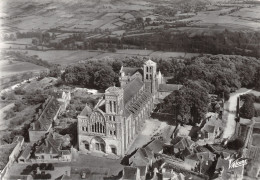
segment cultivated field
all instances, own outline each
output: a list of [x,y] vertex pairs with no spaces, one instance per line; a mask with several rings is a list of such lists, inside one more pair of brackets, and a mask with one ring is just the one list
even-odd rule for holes
[[128,50],[117,50],[115,53],[102,51],[98,51],[78,50],[54,50],[44,51],[26,50],[30,56],[35,55],[36,55],[43,60],[62,65],[67,65],[72,63],[76,63],[83,60],[92,59],[90,58],[100,59],[108,57],[113,58],[123,58],[127,56],[145,56],[153,58],[159,58],[180,57],[191,57],[199,55],[195,53],[172,52],[164,52],[160,51],[144,50],[134,49],[130,49]]
[[46,68],[30,63],[26,62],[14,61],[10,62],[7,60],[1,60],[0,63],[0,78],[10,77],[11,76],[16,75],[27,72],[31,71],[32,72],[37,72],[43,70],[47,69]]
[[260,6],[254,6],[256,7],[244,8],[243,8],[233,13],[228,14],[224,15],[219,15],[224,12],[230,10],[230,8],[225,8],[220,11],[219,10],[215,11],[207,11],[199,12],[194,16],[190,18],[185,19],[182,21],[192,21],[191,25],[202,27],[211,27],[217,25],[225,27],[223,28],[241,29],[245,29],[260,30]]

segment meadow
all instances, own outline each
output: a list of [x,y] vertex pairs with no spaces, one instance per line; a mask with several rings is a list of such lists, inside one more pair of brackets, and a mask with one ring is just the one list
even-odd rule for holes
[[[118,50],[115,52],[98,51],[80,50],[50,50],[46,51],[26,50],[18,50],[20,51],[27,52],[29,56],[36,55],[43,60],[45,60],[52,63],[59,64],[62,66],[65,66],[70,64],[75,63],[89,59],[94,59],[115,58],[123,58],[127,56],[144,56],[153,58],[157,58],[182,57],[191,57],[199,55],[195,53],[173,52],[165,52],[161,51],[145,50],[133,49],[129,49],[127,50]],[[6,70],[7,74],[8,70]]]
[[30,63],[27,62],[13,61],[10,62],[9,60],[1,60],[0,63],[0,79],[3,78],[9,77],[15,75],[22,74],[20,73],[30,72],[28,71],[34,72],[44,70],[47,68]]
[[253,6],[255,7],[246,8],[242,8],[236,12],[224,15],[219,15],[224,12],[230,10],[230,6],[229,8],[224,8],[219,11],[205,11],[199,12],[194,16],[190,18],[184,19],[181,21],[192,21],[192,25],[194,26],[205,27],[211,27],[216,25],[223,26],[223,28],[240,29],[245,29],[259,30],[260,28],[260,18],[259,20],[260,14],[260,6]]

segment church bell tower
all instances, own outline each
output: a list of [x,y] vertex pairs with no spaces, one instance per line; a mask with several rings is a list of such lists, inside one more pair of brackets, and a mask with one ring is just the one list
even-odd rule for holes
[[144,74],[143,78],[144,78],[145,87],[146,91],[147,91],[153,94],[156,92],[156,74],[157,64],[151,60],[150,59],[144,63],[144,68],[143,70]]

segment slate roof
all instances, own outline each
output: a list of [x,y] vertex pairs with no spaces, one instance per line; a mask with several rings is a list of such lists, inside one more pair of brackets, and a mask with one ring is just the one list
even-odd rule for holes
[[190,147],[194,142],[191,140],[187,138],[181,137],[177,137],[172,140],[172,145],[173,143],[174,148],[182,149],[183,150],[186,148],[190,148]]
[[192,154],[187,156],[186,155],[185,159],[191,159],[189,160],[199,161],[199,159],[197,155],[198,154]]
[[130,160],[132,160],[133,165],[138,166],[146,166],[149,162],[149,158],[150,160],[153,156],[151,152],[148,152],[150,151],[144,148],[141,148],[137,150],[135,154],[131,157],[130,156]]
[[134,167],[125,166],[123,170],[123,180],[136,180],[137,174],[137,169],[138,168]]
[[30,154],[32,147],[31,145],[27,145],[23,151],[20,157],[26,159],[28,159],[30,156]]
[[210,125],[205,125],[203,128],[203,130],[209,133],[213,133],[215,128],[214,126]]
[[35,130],[43,130],[47,131],[50,126],[52,123],[53,119],[55,116],[60,106],[59,102],[53,97],[51,97],[51,98],[48,102],[45,108],[44,108],[42,113],[38,119],[35,123]]
[[92,109],[86,104],[85,108],[83,109],[79,116],[90,116],[92,112]]
[[145,147],[149,149],[152,151],[152,152],[157,153],[161,151],[162,149],[163,151],[164,143],[161,141],[156,139],[154,140]]
[[41,153],[48,154],[61,154],[65,155],[70,153],[70,151],[67,152],[67,150],[61,151],[60,148],[63,141],[63,136],[56,133],[54,134],[49,134],[43,143],[42,143],[37,147],[36,148],[36,154],[43,154]]
[[201,161],[210,161],[208,160],[214,161],[215,155],[213,153],[209,152],[198,152],[200,153],[196,153],[196,154]]
[[173,84],[160,84],[158,90],[158,92],[172,92],[176,90],[179,90],[182,86],[183,85]]
[[143,70],[140,68],[136,68],[126,67],[122,67],[121,71],[122,71],[126,74],[124,75],[131,76],[137,72],[141,72],[139,73],[143,74]]
[[140,78],[136,78],[134,79],[127,84],[124,88],[124,104],[127,104],[137,93],[142,87],[144,85],[141,79]]
[[125,113],[126,117],[131,114],[137,115],[142,109],[145,103],[150,99],[151,95],[151,93],[145,91],[141,91],[143,92],[140,92],[138,96],[134,101],[135,102],[129,102],[129,103],[125,105]]

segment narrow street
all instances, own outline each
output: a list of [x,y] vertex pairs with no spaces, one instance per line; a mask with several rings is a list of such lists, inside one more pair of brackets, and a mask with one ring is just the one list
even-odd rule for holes
[[249,93],[249,92],[253,90],[249,90],[247,89],[243,88],[235,92],[230,94],[230,96],[229,100],[225,102],[224,116],[224,120],[226,120],[226,126],[224,130],[223,137],[223,139],[227,139],[229,138],[233,135],[235,131],[235,127],[236,123],[235,121],[235,117],[237,102],[237,98],[241,95]]

